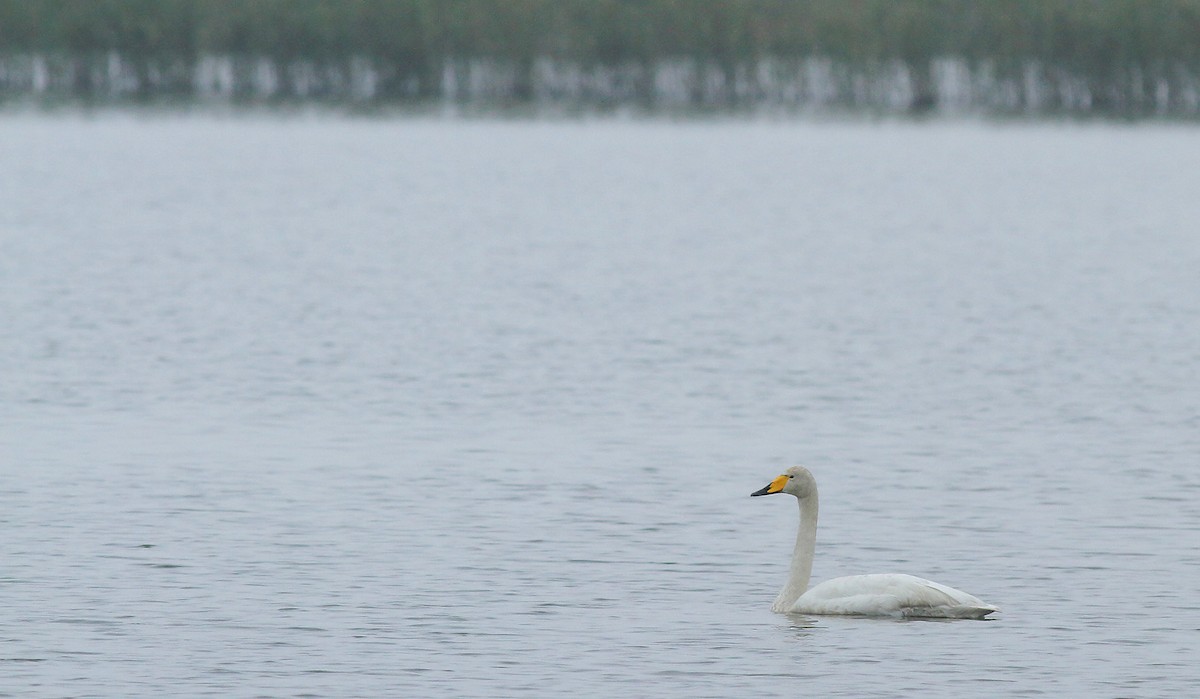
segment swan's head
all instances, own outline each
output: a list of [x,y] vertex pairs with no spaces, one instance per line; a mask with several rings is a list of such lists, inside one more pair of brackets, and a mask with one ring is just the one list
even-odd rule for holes
[[787,493],[802,499],[809,497],[815,490],[815,480],[810,472],[802,466],[795,466],[788,469],[765,487],[751,494],[751,496],[758,496],[782,493]]

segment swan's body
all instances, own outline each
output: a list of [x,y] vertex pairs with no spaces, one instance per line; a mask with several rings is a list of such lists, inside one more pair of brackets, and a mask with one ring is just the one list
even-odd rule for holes
[[957,589],[907,574],[876,574],[839,577],[807,589],[811,573],[818,512],[818,496],[815,480],[807,469],[797,466],[790,469],[752,496],[787,493],[798,498],[800,509],[800,522],[788,581],[773,604],[773,611],[819,614],[916,617],[921,618],[964,618],[981,619],[999,609]]

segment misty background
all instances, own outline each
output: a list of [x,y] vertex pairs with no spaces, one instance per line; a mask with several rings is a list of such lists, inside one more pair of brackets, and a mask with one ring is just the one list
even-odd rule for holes
[[132,102],[245,103],[323,103],[365,108],[388,106],[557,111],[593,110],[925,114],[1160,116],[1191,119],[1200,114],[1200,2],[1189,0],[486,0],[0,0],[0,100],[43,104]]

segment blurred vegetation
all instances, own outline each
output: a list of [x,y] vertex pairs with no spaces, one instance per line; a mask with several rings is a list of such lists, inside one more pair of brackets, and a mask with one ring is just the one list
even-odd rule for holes
[[[383,101],[444,97],[444,67],[453,60],[492,59],[516,67],[513,99],[530,98],[529,72],[537,59],[550,59],[584,67],[649,65],[666,60],[688,59],[715,66],[731,77],[738,68],[761,60],[820,56],[851,67],[898,60],[908,66],[920,93],[936,58],[951,56],[1017,76],[1031,61],[1084,79],[1102,109],[1110,85],[1128,81],[1131,71],[1150,79],[1184,71],[1200,75],[1200,0],[0,0],[0,56],[45,56],[87,67],[116,54],[132,68],[138,92],[187,94],[194,89],[195,65],[205,56],[265,59],[283,67],[298,60],[331,65],[356,60],[368,60],[381,77],[372,94]],[[73,70],[71,90],[86,94],[94,80],[95,70]]]

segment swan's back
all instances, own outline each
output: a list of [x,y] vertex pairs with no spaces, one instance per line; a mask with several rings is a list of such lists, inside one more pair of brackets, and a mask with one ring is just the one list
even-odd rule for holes
[[812,587],[796,601],[790,611],[801,613],[880,616],[898,616],[918,618],[964,618],[981,619],[999,609],[963,591],[928,580],[905,574],[870,574],[836,578]]

